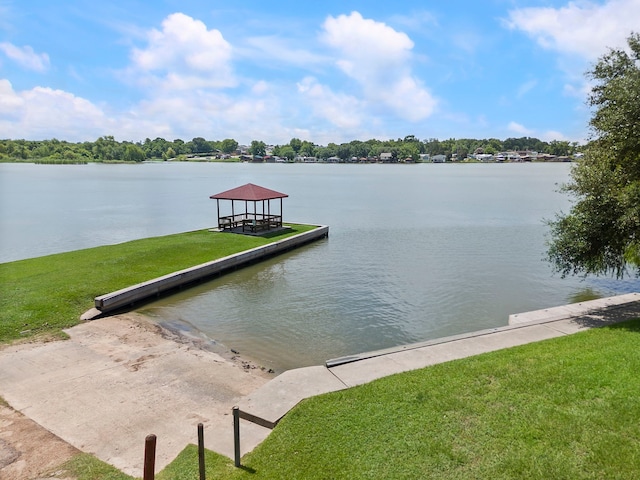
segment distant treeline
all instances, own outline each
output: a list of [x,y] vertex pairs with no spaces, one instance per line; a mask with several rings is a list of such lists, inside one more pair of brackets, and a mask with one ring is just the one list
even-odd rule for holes
[[338,144],[330,143],[324,147],[302,139],[292,138],[288,144],[269,146],[262,141],[255,140],[248,146],[241,146],[233,139],[214,141],[198,137],[186,142],[180,139],[169,141],[162,138],[146,139],[142,142],[119,142],[112,136],[103,136],[92,142],[82,142],[74,143],[55,139],[38,141],[24,140],[0,140],[0,161],[33,161],[41,163],[71,163],[123,161],[136,162],[153,159],[170,159],[185,160],[190,157],[208,154],[227,156],[244,154],[264,156],[270,154],[291,160],[297,156],[324,159],[335,157],[346,160],[352,158],[378,157],[383,153],[391,153],[394,158],[419,160],[420,154],[445,155],[448,160],[461,160],[474,153],[495,154],[507,151],[530,151],[558,156],[570,156],[578,152],[580,147],[577,142],[557,141],[545,142],[533,137],[509,138],[502,140],[493,138],[480,140],[476,139],[419,140],[412,134],[403,138],[383,141],[375,139]]

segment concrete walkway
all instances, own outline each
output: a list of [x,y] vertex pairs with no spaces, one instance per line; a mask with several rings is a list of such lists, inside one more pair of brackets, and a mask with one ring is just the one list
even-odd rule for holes
[[239,404],[240,409],[261,419],[266,423],[274,425],[302,399],[367,383],[383,377],[461,358],[571,334],[590,328],[609,325],[640,316],[640,292],[512,315],[507,326],[485,330],[415,344],[326,361],[326,366],[320,366],[296,369],[285,372],[246,397]]
[[[189,443],[197,443],[196,424],[205,423],[205,447],[233,459],[233,428],[231,410],[234,405],[268,425],[274,426],[288,411],[305,398],[366,383],[379,378],[452,360],[570,334],[594,327],[608,325],[640,316],[640,293],[629,294],[511,316],[507,326],[328,361],[326,365],[290,370],[269,381],[246,374],[238,365],[230,364],[215,354],[164,338],[143,322],[124,323],[121,319],[111,317],[83,324],[69,330],[71,340],[39,345],[10,347],[0,352],[0,394],[10,405],[73,446],[90,453],[134,476],[142,476],[144,436],[154,432],[158,438],[156,465],[158,471],[171,461]],[[243,455],[253,449],[269,435],[271,429],[243,420],[241,424],[241,451]]]

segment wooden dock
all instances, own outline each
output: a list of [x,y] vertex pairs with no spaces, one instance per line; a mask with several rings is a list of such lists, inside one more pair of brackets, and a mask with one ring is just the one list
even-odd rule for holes
[[127,307],[141,301],[147,300],[152,297],[156,297],[171,290],[251,264],[269,257],[274,256],[328,236],[329,226],[319,226],[316,229],[283,239],[273,243],[245,251],[172,273],[110,293],[95,297],[95,310],[90,311],[83,315],[83,319],[93,318],[100,315]]

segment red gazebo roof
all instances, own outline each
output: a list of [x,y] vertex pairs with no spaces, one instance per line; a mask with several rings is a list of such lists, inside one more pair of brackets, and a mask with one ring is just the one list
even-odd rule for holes
[[210,196],[211,199],[258,201],[280,198],[286,198],[288,195],[253,184],[250,183],[245,185],[238,187]]

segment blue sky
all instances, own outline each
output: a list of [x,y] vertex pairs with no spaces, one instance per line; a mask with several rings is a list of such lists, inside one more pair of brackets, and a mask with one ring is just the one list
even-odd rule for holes
[[232,137],[244,145],[259,139],[269,144],[283,144],[295,137],[323,145],[357,140],[398,138],[413,134],[419,139],[536,137],[545,140],[584,141],[588,136],[589,109],[585,103],[590,86],[583,73],[610,47],[622,48],[633,29],[640,30],[640,0],[560,1],[556,0],[418,1],[322,1],[112,0],[104,3],[91,0],[0,0],[0,138],[51,139],[85,141],[112,134],[118,140],[143,141],[146,137],[189,140],[199,135],[211,141]]

